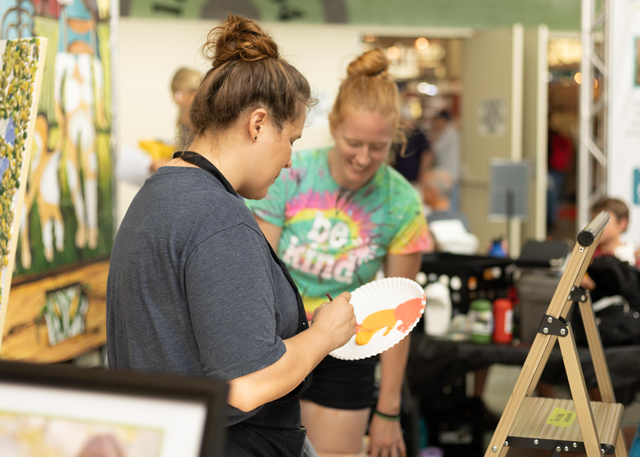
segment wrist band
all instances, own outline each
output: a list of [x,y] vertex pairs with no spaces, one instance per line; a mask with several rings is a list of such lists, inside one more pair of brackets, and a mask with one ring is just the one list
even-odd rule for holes
[[400,414],[396,415],[388,415],[381,412],[376,409],[374,412],[375,415],[387,421],[395,422],[400,421]]

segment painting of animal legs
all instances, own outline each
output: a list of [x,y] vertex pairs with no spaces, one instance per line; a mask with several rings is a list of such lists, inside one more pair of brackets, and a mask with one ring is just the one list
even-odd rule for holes
[[31,185],[28,190],[26,201],[27,207],[21,217],[21,261],[24,268],[29,268],[31,264],[31,248],[29,240],[29,220],[28,215],[35,199],[37,203],[39,220],[42,227],[42,236],[45,257],[48,262],[52,262],[54,254],[54,235],[55,237],[55,249],[59,252],[64,251],[64,223],[60,207],[60,193],[59,172],[61,151],[49,151],[47,147],[48,137],[48,123],[45,116],[39,115],[36,121],[36,128],[35,141],[36,153],[31,165],[30,178]]
[[47,146],[49,129],[45,115],[37,115],[34,139],[34,145],[35,149],[33,159],[30,164],[28,180],[28,187],[23,209],[21,214],[20,235],[20,253],[21,263],[24,268],[30,268],[32,260],[29,227],[29,215],[35,199],[39,184],[39,180],[34,180],[34,176],[39,168],[40,159]]
[[48,153],[40,160],[44,164],[42,174],[39,181],[37,200],[38,204],[38,211],[42,227],[42,235],[45,257],[50,263],[53,259],[54,253],[53,239],[55,234],[55,247],[58,252],[64,251],[64,223],[60,207],[60,186],[58,176],[58,172],[60,164],[60,151]]

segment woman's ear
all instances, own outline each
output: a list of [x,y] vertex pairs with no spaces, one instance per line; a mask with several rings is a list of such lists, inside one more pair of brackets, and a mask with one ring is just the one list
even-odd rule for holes
[[619,221],[619,225],[621,233],[622,233],[626,232],[628,224],[628,219],[626,218],[620,218]]
[[260,135],[264,130],[265,127],[268,120],[268,114],[266,110],[262,108],[257,108],[250,113],[249,119],[249,123],[248,127],[250,136],[253,141],[257,141]]

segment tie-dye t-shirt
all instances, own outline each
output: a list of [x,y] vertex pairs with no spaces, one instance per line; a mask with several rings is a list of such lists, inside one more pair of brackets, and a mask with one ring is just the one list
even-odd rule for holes
[[405,178],[389,166],[383,165],[368,184],[358,190],[352,191],[340,188],[329,173],[328,154],[331,148],[325,148],[294,153],[292,168],[283,171],[262,201],[247,200],[246,203],[253,213],[266,221],[283,229],[278,248],[278,254],[286,264],[301,293],[309,318],[317,306],[326,301],[326,292],[334,296],[346,290],[351,291],[373,279],[382,266],[387,254],[409,254],[422,251],[430,245],[427,227],[418,193]]

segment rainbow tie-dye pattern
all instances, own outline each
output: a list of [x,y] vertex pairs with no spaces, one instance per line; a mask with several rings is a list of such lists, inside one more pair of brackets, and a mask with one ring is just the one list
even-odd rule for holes
[[426,222],[417,192],[403,177],[389,166],[383,165],[370,182],[362,188],[355,191],[341,189],[331,177],[328,164],[329,147],[296,153],[293,157],[293,167],[283,171],[264,199],[259,201],[247,200],[246,205],[260,218],[283,229],[278,248],[278,254],[286,264],[301,293],[309,319],[317,307],[326,300],[326,292],[334,296],[346,290],[350,291],[372,280],[381,268],[387,254],[408,254],[423,251],[430,245]]

